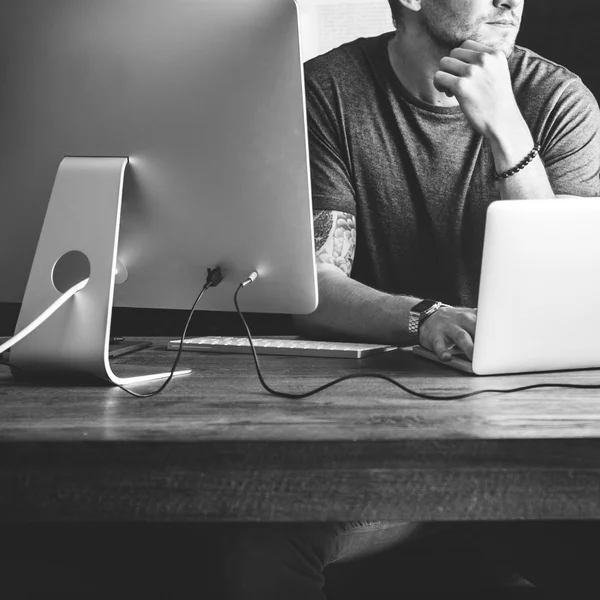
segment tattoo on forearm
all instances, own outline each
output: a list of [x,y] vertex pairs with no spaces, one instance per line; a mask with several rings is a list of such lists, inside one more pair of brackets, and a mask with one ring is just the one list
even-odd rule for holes
[[333,211],[320,211],[314,213],[314,222],[315,248],[317,253],[322,249],[326,242],[332,228],[334,217]]
[[354,259],[356,246],[356,218],[351,214],[338,211],[320,211],[315,213],[314,220],[315,237],[316,259],[318,263],[327,263],[335,265],[350,276]]

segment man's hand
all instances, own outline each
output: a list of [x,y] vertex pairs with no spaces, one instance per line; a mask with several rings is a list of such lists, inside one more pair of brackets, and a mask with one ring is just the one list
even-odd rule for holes
[[472,361],[475,332],[477,309],[448,307],[441,307],[421,324],[419,332],[419,341],[422,346],[432,351],[442,360],[451,360],[450,349],[456,346]]
[[463,112],[475,130],[488,139],[521,123],[523,119],[514,96],[507,59],[504,53],[474,41],[467,40],[459,47],[452,50],[448,56],[442,58],[439,71],[434,75],[434,85],[439,90],[456,97]]

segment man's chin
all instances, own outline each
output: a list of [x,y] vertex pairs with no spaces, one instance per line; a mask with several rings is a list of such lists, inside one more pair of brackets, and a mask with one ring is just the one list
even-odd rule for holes
[[516,41],[516,39],[512,37],[510,39],[495,37],[493,38],[480,36],[482,38],[474,40],[482,44],[483,44],[492,48],[495,50],[503,52],[508,59],[513,52]]
[[508,44],[506,43],[496,48],[498,50],[502,51],[508,59],[512,54],[514,50],[515,44],[514,40],[513,42]]

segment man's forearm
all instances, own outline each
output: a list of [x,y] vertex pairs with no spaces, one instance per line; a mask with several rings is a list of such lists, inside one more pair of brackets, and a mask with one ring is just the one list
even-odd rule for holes
[[[500,181],[500,194],[502,199],[542,199],[555,197],[542,161],[538,154],[534,160],[520,171]],[[526,155],[531,151],[535,143],[525,122],[519,114],[519,118],[514,126],[508,128],[500,134],[489,137],[497,172],[501,173],[514,167],[521,162]]]
[[410,339],[408,333],[408,319],[410,309],[419,302],[418,298],[403,296],[396,296],[380,292],[350,278],[334,267],[327,265],[319,265],[318,275],[319,291],[319,305],[316,311],[309,315],[295,316],[294,320],[300,333],[308,337],[320,339],[331,339],[391,344],[402,346],[412,345],[416,342]]

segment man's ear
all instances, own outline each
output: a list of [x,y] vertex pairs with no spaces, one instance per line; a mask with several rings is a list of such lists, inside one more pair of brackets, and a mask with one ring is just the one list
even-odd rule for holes
[[408,10],[412,10],[410,11],[416,12],[420,11],[422,7],[422,0],[399,0],[400,4],[401,4]]

